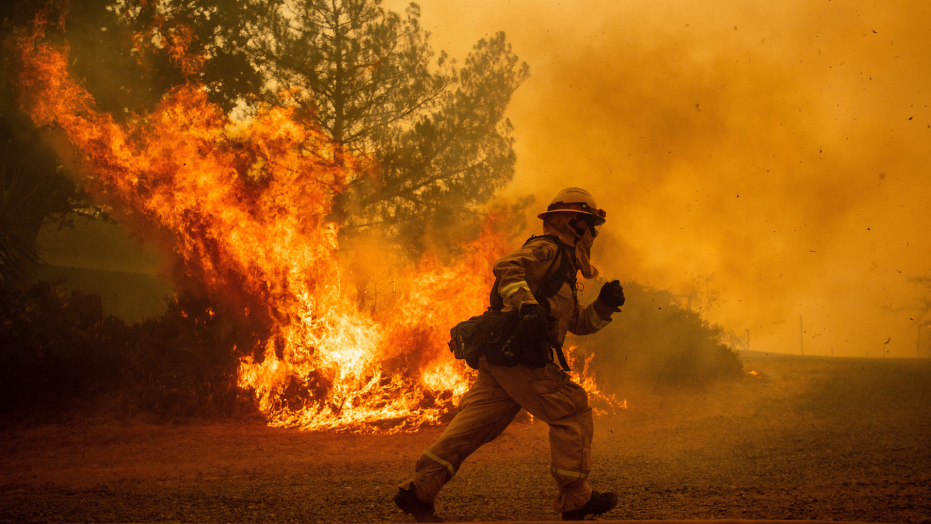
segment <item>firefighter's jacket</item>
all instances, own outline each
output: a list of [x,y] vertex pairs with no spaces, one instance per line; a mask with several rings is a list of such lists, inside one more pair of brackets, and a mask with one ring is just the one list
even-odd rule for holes
[[[558,246],[554,240],[544,237],[534,237],[519,249],[501,258],[495,263],[493,271],[498,281],[498,292],[504,300],[504,311],[519,310],[521,305],[538,303],[533,294],[544,279],[554,263],[559,263]],[[576,293],[571,284],[566,281],[557,293],[548,299],[550,313],[556,320],[550,323],[549,338],[561,347],[568,332],[578,335],[592,334],[610,324],[610,313],[606,313],[608,320],[599,316],[595,302],[584,307],[579,304]],[[566,254],[572,259],[573,266],[572,271],[577,272],[578,262],[573,253],[573,248],[569,247]]]

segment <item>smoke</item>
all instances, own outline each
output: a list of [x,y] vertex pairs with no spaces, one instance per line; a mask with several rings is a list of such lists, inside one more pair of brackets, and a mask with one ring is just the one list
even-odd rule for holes
[[840,356],[915,356],[915,312],[906,309],[921,292],[908,277],[930,273],[931,240],[927,236],[931,123],[927,102],[931,87],[931,70],[926,66],[931,11],[921,2],[613,2],[461,2],[454,5],[433,0],[421,2],[424,26],[433,31],[433,45],[460,57],[484,34],[504,29],[519,56],[530,64],[532,78],[516,92],[509,114],[516,127],[518,174],[504,196],[535,194],[541,207],[562,187],[578,185],[593,191],[609,218],[594,252],[603,274],[685,294],[697,293],[706,318],[738,333],[751,330],[751,349]]
[[[517,177],[498,197],[508,203],[533,194],[538,207],[527,214],[530,233],[537,222],[535,215],[561,187],[581,186],[591,190],[608,213],[608,222],[595,245],[594,258],[603,275],[689,295],[706,318],[738,333],[751,330],[751,349],[842,356],[915,356],[915,322],[931,320],[910,309],[922,292],[911,278],[930,274],[931,242],[927,236],[931,118],[927,105],[931,72],[925,63],[931,12],[920,2],[809,1],[696,3],[692,2],[564,1],[519,0],[500,2],[422,0],[422,24],[432,32],[432,46],[463,58],[478,39],[504,29],[517,54],[531,65],[531,79],[516,92],[508,114],[515,124],[518,153]],[[384,6],[400,12],[407,2],[390,0]],[[931,356],[926,340],[921,356]],[[364,279],[381,278],[372,271]]]

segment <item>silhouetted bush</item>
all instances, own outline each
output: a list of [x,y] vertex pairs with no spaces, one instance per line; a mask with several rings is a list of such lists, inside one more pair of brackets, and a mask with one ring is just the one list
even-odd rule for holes
[[198,415],[222,415],[231,413],[240,408],[236,376],[238,361],[235,342],[230,339],[224,325],[209,306],[207,300],[188,297],[168,301],[168,311],[160,316],[134,325],[132,354],[134,359],[124,370],[127,391],[139,409],[156,414],[186,417]]
[[78,292],[66,293],[62,281],[36,283],[25,292],[3,290],[0,303],[0,413],[26,413],[47,410],[68,410],[90,400],[103,401],[114,411],[126,415],[145,413],[166,417],[217,416],[251,409],[236,387],[237,335],[207,305],[206,301],[190,297],[169,300],[167,313],[131,326],[112,316],[104,317],[100,296]]
[[[702,319],[698,313],[680,306],[676,297],[667,291],[649,289],[633,282],[623,283],[626,301],[621,313],[615,313],[613,323],[598,333],[584,337],[571,337],[566,344],[578,344],[577,352],[583,355],[595,354],[590,369],[609,390],[619,391],[633,385],[668,386],[688,386],[701,385],[717,379],[740,376],[743,367],[737,353],[722,342],[723,329]],[[589,292],[582,302],[594,300],[604,281],[599,280],[589,286]]]
[[100,296],[77,293],[66,294],[60,282],[39,282],[24,293],[16,291],[4,291],[0,307],[0,391],[0,406],[6,409],[21,406],[45,405],[89,396],[97,392],[95,388],[105,383],[102,379],[119,371],[121,356],[115,345],[108,343],[100,335],[105,329],[112,335],[108,338],[122,337],[127,329],[120,321],[111,318],[104,322]]

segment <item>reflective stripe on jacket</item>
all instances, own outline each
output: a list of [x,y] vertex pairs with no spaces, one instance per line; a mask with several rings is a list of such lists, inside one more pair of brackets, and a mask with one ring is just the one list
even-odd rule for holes
[[[555,262],[559,260],[559,248],[555,241],[544,237],[534,237],[519,249],[501,258],[495,263],[493,271],[499,283],[498,291],[504,301],[504,311],[518,310],[522,304],[537,304],[536,300],[532,294]],[[564,283],[558,292],[548,299],[551,315],[556,318],[556,322],[551,324],[549,335],[561,346],[568,331],[579,336],[596,332],[608,325],[611,320],[604,320],[597,314],[593,305],[581,306],[569,283]],[[571,247],[566,254],[572,256]]]

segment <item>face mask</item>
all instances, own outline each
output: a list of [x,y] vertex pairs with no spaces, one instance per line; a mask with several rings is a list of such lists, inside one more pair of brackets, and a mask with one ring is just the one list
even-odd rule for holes
[[586,232],[589,228],[588,222],[579,215],[576,215],[573,219],[568,222],[568,224],[574,231],[577,237],[580,238],[584,236]]
[[544,234],[556,234],[564,243],[574,246],[574,253],[577,264],[584,278],[589,279],[597,277],[598,271],[591,263],[590,252],[597,229],[592,228],[587,220],[579,218],[578,214],[554,216],[544,221]]
[[592,232],[592,228],[588,228],[583,236],[577,243],[575,249],[576,258],[578,262],[580,271],[585,279],[592,279],[597,277],[599,273],[598,269],[591,264],[591,256],[590,252],[595,236]]

